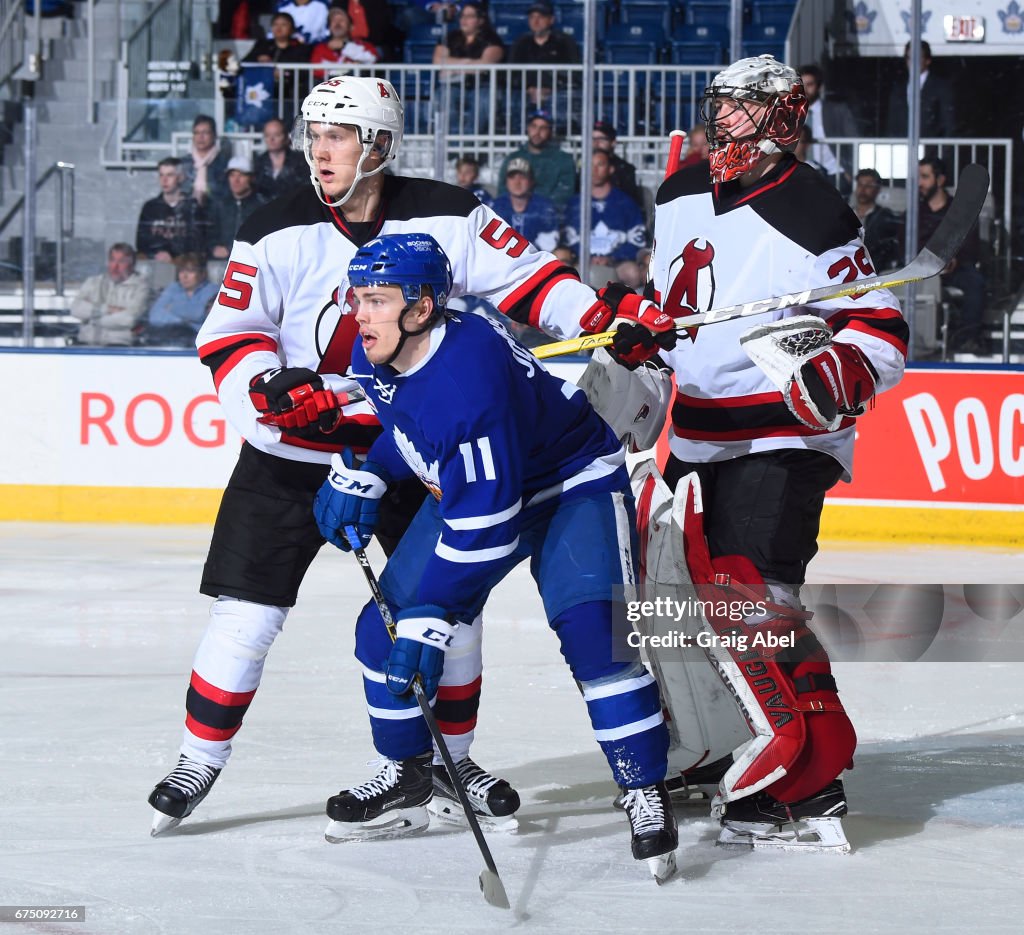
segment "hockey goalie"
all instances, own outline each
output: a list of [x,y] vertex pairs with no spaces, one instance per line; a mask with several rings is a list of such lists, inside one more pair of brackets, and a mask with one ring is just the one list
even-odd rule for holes
[[869,279],[875,274],[857,217],[830,183],[792,154],[809,106],[796,70],[765,55],[740,60],[722,70],[703,94],[702,107],[710,150],[710,159],[668,175],[656,197],[651,279],[643,298],[608,288],[605,301],[648,302],[663,311],[679,334],[623,324],[608,349],[609,358],[640,375],[638,383],[612,394],[604,381],[623,381],[622,373],[583,379],[594,405],[624,439],[639,434],[632,423],[658,425],[656,392],[637,398],[657,360],[675,377],[664,478],[650,462],[635,469],[634,487],[640,524],[641,598],[653,605],[634,622],[660,684],[673,742],[671,763],[682,791],[713,786],[713,811],[721,820],[720,844],[848,851],[841,820],[847,809],[841,774],[851,765],[856,739],[828,660],[799,597],[808,563],[814,555],[825,494],[852,474],[855,425],[880,393],[896,384],[904,371],[908,329],[892,292],[879,288],[809,303],[684,330],[687,315]]

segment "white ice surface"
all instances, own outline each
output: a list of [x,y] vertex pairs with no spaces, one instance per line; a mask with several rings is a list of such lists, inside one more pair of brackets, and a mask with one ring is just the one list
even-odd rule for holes
[[[206,802],[176,832],[151,840],[147,794],[177,759],[187,676],[209,602],[195,592],[208,539],[205,528],[6,524],[0,535],[0,904],[86,905],[86,921],[47,926],[0,922],[1,932],[258,934],[396,931],[427,935],[451,932],[653,933],[1020,933],[1024,916],[1024,662],[844,663],[835,669],[860,737],[856,768],[845,777],[852,812],[844,824],[855,851],[847,857],[736,852],[714,847],[716,829],[701,806],[680,807],[679,876],[659,889],[630,856],[626,819],[609,806],[615,790],[525,569],[514,574],[494,595],[487,612],[484,689],[475,759],[514,783],[523,795],[520,833],[489,840],[514,909],[506,913],[484,904],[476,885],[482,861],[469,832],[434,829],[418,839],[332,846],[323,841],[325,797],[368,776],[373,755],[352,648],[352,621],[366,588],[352,558],[324,549],[267,664],[264,683],[236,740],[234,757]],[[812,567],[816,581],[1022,581],[1024,560],[1019,553],[930,549],[857,550],[826,545]]]

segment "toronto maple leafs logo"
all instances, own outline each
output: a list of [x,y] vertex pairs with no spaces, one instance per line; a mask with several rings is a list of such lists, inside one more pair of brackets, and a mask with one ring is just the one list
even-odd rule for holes
[[846,16],[854,35],[867,35],[873,32],[874,23],[878,15],[878,11],[872,9],[862,0],[858,0],[853,9],[846,11]]
[[[905,31],[908,35],[911,34],[911,21],[912,15],[910,11],[900,11],[900,15],[903,21]],[[921,34],[924,35],[928,30],[928,25],[931,15],[931,11],[922,10],[921,15]]]
[[435,498],[440,501],[442,493],[439,478],[439,465],[437,460],[428,465],[413,443],[396,425],[393,429],[394,441],[397,449],[403,459]]
[[1015,35],[1021,35],[1024,31],[1024,12],[1019,4],[1017,0],[1013,0],[1008,5],[1005,11],[996,11],[1001,22],[1004,33]]

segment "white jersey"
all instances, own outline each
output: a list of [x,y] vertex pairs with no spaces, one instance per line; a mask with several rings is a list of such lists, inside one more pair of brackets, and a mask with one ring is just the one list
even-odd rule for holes
[[[817,173],[788,155],[754,187],[741,190],[737,181],[713,186],[705,162],[670,175],[658,191],[655,214],[655,243],[650,268],[655,300],[673,317],[802,291],[875,275],[856,217],[838,192]],[[835,341],[857,344],[878,374],[876,393],[893,386],[903,374],[908,331],[897,300],[889,290],[874,290],[867,293],[697,328],[692,341],[683,335],[674,350],[664,355],[676,371],[677,393],[672,410],[671,452],[680,460],[700,463],[725,460],[750,453],[783,448],[808,448],[831,454],[852,474],[854,420],[846,418],[835,432],[810,430],[792,416],[775,384],[745,355],[738,338],[746,329],[774,320],[809,313],[821,316],[833,328]]]
[[432,180],[386,176],[379,215],[371,222],[352,224],[338,210],[322,205],[311,185],[282,197],[252,214],[237,235],[219,295],[196,339],[200,357],[211,369],[222,406],[233,427],[259,450],[290,459],[325,463],[346,444],[365,450],[378,430],[376,420],[358,407],[345,410],[352,417],[330,436],[313,442],[260,424],[248,394],[251,379],[270,368],[303,367],[319,372],[326,383],[339,391],[351,385],[340,376],[347,371],[358,330],[352,311],[347,273],[349,261],[360,246],[378,235],[415,232],[433,235],[450,259],[453,273],[452,299],[468,293],[484,297],[512,319],[544,329],[559,339],[579,335],[581,318],[592,316],[598,301],[592,289],[580,282],[576,273],[550,254],[540,251],[464,189]]

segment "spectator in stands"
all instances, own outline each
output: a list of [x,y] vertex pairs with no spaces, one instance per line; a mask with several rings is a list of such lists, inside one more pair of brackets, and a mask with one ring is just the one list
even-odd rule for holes
[[181,168],[183,175],[183,189],[201,205],[205,205],[208,197],[218,198],[226,194],[226,181],[225,176],[229,155],[219,144],[216,124],[212,116],[200,114],[193,121],[191,150],[181,161]]
[[150,291],[145,277],[135,270],[136,252],[128,243],[115,243],[109,248],[106,272],[86,279],[72,301],[69,313],[82,322],[77,339],[81,344],[108,346],[131,346],[134,342],[134,330],[148,308]]
[[[295,21],[289,13],[279,12],[274,14],[271,23],[271,37],[259,39],[242,61],[243,65],[249,63],[284,65],[309,63],[311,47],[300,42],[295,35]],[[293,71],[289,69],[285,73],[282,90],[284,100],[289,102],[294,98],[295,84]],[[275,88],[281,79],[276,68],[274,74]]]
[[576,173],[573,158],[569,153],[563,151],[557,143],[552,141],[553,120],[549,111],[537,110],[529,115],[527,127],[527,144],[512,152],[503,162],[499,176],[499,195],[506,193],[505,182],[508,165],[512,159],[525,158],[531,163],[536,192],[550,199],[561,211],[573,194],[576,184]]
[[[950,345],[955,349],[975,353],[981,352],[983,343],[983,326],[987,281],[978,268],[980,253],[980,238],[978,226],[975,222],[954,259],[942,274],[943,287],[954,287],[963,293],[959,301],[959,322]],[[952,199],[946,189],[949,176],[944,160],[933,156],[927,156],[919,162],[919,178],[918,183],[920,199],[919,214],[918,248],[923,247],[947,213]]]
[[[504,44],[491,25],[481,3],[464,3],[458,17],[458,27],[450,31],[444,43],[436,45],[432,63],[439,66],[480,65],[497,64],[503,60],[505,53]],[[449,85],[450,102],[449,131],[453,133],[478,133],[487,122],[489,102],[485,87],[489,81],[487,75],[479,72],[454,69],[441,73],[441,80]]]
[[264,197],[253,189],[253,165],[250,158],[239,156],[231,159],[228,165],[227,182],[230,194],[211,203],[211,256],[215,259],[228,259],[237,232],[243,221],[249,217],[257,208],[266,203]]
[[709,159],[709,149],[705,125],[699,122],[691,128],[687,136],[687,151],[678,168],[683,169]]
[[607,153],[612,170],[612,183],[637,203],[641,210],[645,209],[642,191],[637,182],[635,166],[622,158],[614,152],[617,135],[616,128],[609,122],[600,120],[595,123],[592,134],[592,145],[594,150],[601,150]]
[[407,33],[414,27],[430,23],[446,23],[454,21],[458,13],[459,7],[458,3],[434,0],[413,0],[405,4],[399,15],[399,21],[402,31]]
[[535,246],[542,250],[551,251],[558,245],[560,238],[560,223],[559,212],[551,200],[534,192],[534,179],[530,162],[524,158],[517,158],[509,161],[506,168],[505,182],[506,194],[494,199],[493,210]]
[[263,135],[266,151],[255,156],[253,168],[253,187],[267,202],[296,187],[308,184],[309,178],[309,168],[302,154],[290,148],[290,137],[285,123],[276,117],[266,122],[263,128]]
[[795,158],[799,161],[807,164],[827,178],[831,178],[825,170],[823,166],[812,157],[815,142],[814,137],[808,125],[804,124],[800,130],[799,137],[793,151]]
[[183,253],[192,252],[207,256],[208,221],[204,210],[195,199],[182,191],[183,177],[180,159],[168,157],[158,163],[157,172],[161,194],[144,203],[141,209],[137,228],[136,241],[139,257],[170,263]]
[[476,158],[465,154],[456,162],[456,182],[458,186],[469,191],[484,205],[491,207],[494,200],[486,188],[479,184],[479,164]]
[[805,126],[809,127],[814,140],[810,152],[810,159],[824,170],[832,178],[843,178],[846,193],[851,185],[851,166],[840,162],[832,148],[822,141],[838,137],[858,137],[859,129],[849,106],[843,101],[833,98],[825,99],[824,72],[816,63],[800,66],[799,71],[809,106]]
[[898,268],[903,262],[904,219],[888,208],[877,204],[877,200],[882,188],[882,176],[874,169],[863,169],[856,173],[853,209],[860,219],[864,231],[863,240],[868,249],[874,267],[878,273]]
[[397,34],[392,21],[392,12],[389,4],[383,0],[369,0],[365,2],[356,0],[334,0],[334,4],[343,7],[347,10],[351,24],[350,35],[353,40],[365,42],[376,47],[381,54],[380,60],[394,60],[394,55],[387,54],[395,51],[394,46],[401,43],[401,36]]
[[[380,50],[374,45],[364,40],[354,39],[351,34],[351,20],[346,9],[334,6],[330,8],[327,21],[329,36],[326,40],[316,44],[312,50],[310,61],[315,64],[323,62],[336,63],[371,64],[380,60],[381,56]],[[318,70],[314,72],[315,81],[322,81],[326,74],[323,70]]]
[[[608,153],[596,149],[592,155],[592,169],[590,256],[590,283],[596,287],[605,285],[609,280],[617,279],[634,288],[641,283],[640,269],[636,261],[638,250],[648,245],[643,216],[635,202],[612,184],[612,171]],[[569,201],[566,213],[565,242],[571,248],[578,250],[581,201],[581,195],[574,195]]]
[[[920,137],[946,138],[956,136],[956,122],[952,87],[948,81],[931,72],[931,50],[929,42],[921,41],[920,105]],[[891,88],[888,105],[887,136],[906,136],[908,132],[909,99],[911,84],[908,76],[907,83],[899,82]],[[910,43],[906,44],[904,54],[904,59],[909,73],[910,57]]]
[[[534,2],[529,7],[527,20],[530,31],[518,37],[512,46],[508,58],[509,63],[520,65],[542,65],[575,64],[580,62],[580,54],[576,42],[560,30],[553,29],[554,9],[550,2]],[[527,108],[532,109],[548,106],[555,87],[563,88],[567,85],[563,77],[556,79],[555,72],[526,73]]]
[[199,255],[186,253],[176,259],[176,280],[167,285],[150,308],[146,324],[141,335],[141,343],[151,346],[173,346],[190,347],[194,345],[197,334],[218,292],[218,287],[207,278],[207,265]]
[[310,47],[327,39],[328,35],[328,8],[324,0],[281,0],[277,5],[277,12],[290,15],[294,24],[294,35],[301,42]]

